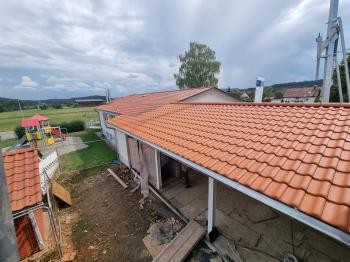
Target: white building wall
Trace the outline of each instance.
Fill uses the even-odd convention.
[[[131,168],[135,169],[136,171],[140,172],[140,163],[138,149],[137,141],[136,140],[132,138],[128,138],[128,144],[129,148],[130,160]]]
[[[101,129],[101,130],[103,134],[107,140],[110,146],[116,150],[117,150],[117,144],[116,137],[114,129],[110,128],[107,127],[106,122],[108,117],[112,118],[112,114],[107,112],[99,111],[98,112],[100,121]]]
[[[143,152],[145,155],[145,161],[147,162],[149,174],[149,183],[157,188],[159,183],[157,180],[158,179],[157,172],[157,163],[155,155],[155,149],[151,147],[140,142],[141,144]],[[140,161],[138,145],[136,140],[132,138],[128,138],[128,142],[130,159],[131,168],[135,169],[136,171],[140,172],[141,167],[140,166]]]
[[[127,166],[130,167],[129,160],[128,149],[127,140],[127,135],[119,131],[114,131],[116,132],[117,150],[119,158],[120,161]]]
[[[212,88],[207,91],[201,93],[191,97],[184,100],[182,101],[185,102],[216,102],[220,103],[220,102],[224,103],[237,102],[237,100],[235,98],[228,94],[215,88]]]

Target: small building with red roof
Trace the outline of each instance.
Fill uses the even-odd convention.
[[[5,175],[8,186],[9,197],[14,218],[14,222],[20,258],[24,259],[41,250],[44,246],[43,237],[46,233],[44,223],[44,213],[41,207],[43,203],[43,194],[41,188],[41,181],[39,171],[39,163],[41,155],[37,149],[31,148],[24,149],[19,149],[3,153]]]

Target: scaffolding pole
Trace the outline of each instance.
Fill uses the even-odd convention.
[[[0,148],[0,261],[7,262],[19,261],[19,257],[16,236],[9,199],[8,189],[5,174],[1,146]]]

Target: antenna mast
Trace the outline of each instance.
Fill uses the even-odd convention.
[[[337,60],[338,40],[340,40],[342,49],[346,79],[347,92],[348,98],[349,103],[350,101],[350,88],[349,73],[347,61],[347,57],[345,43],[344,34],[342,25],[342,21],[340,17],[338,17],[338,10],[339,0],[330,0],[329,20],[328,21],[327,36],[325,40],[323,40],[320,34],[316,39],[317,45],[317,56],[316,75],[316,79],[319,79],[319,75],[320,59],[323,58],[325,59],[324,66],[323,85],[321,93],[322,102],[329,102],[330,93],[330,89],[332,85],[332,78],[334,66],[335,65],[337,73],[340,102],[343,102],[343,97],[342,92],[340,75],[339,70],[339,66]]]

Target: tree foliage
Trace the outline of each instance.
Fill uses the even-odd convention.
[[[242,100],[241,96],[242,94],[240,91],[236,90],[232,89],[234,90],[230,90],[229,94],[233,97],[237,99],[238,100]]]
[[[333,80],[333,84],[330,90],[330,102],[340,102],[339,94],[338,89],[338,84],[337,79],[336,70],[334,70],[332,80]],[[345,74],[344,63],[344,59],[339,66],[341,83],[342,89],[343,98],[344,102],[349,102],[348,99]],[[350,69],[350,52],[347,59],[348,66]]]
[[[263,95],[263,99],[266,99],[264,98],[269,99],[275,97],[275,93],[273,88],[269,86],[265,87],[264,86]]]
[[[48,108],[47,104],[43,103],[39,105],[40,110],[44,110],[48,109]]]
[[[279,99],[283,98],[283,93],[280,91],[275,91],[275,98]]]
[[[179,69],[179,73],[174,75],[175,80],[177,85],[180,89],[196,87],[217,86],[218,80],[216,76],[220,71],[220,67],[221,63],[216,60],[215,52],[206,45],[195,42],[190,42],[190,49],[183,54],[179,55],[179,60],[181,64]]]
[[[54,126],[60,126],[62,128],[66,128],[68,133],[81,131],[85,130],[85,125],[84,121],[79,120],[75,120],[73,121],[67,122],[55,123],[51,125]]]
[[[14,130],[15,133],[18,139],[21,139],[25,134],[25,129],[23,127],[19,126],[17,126]]]

